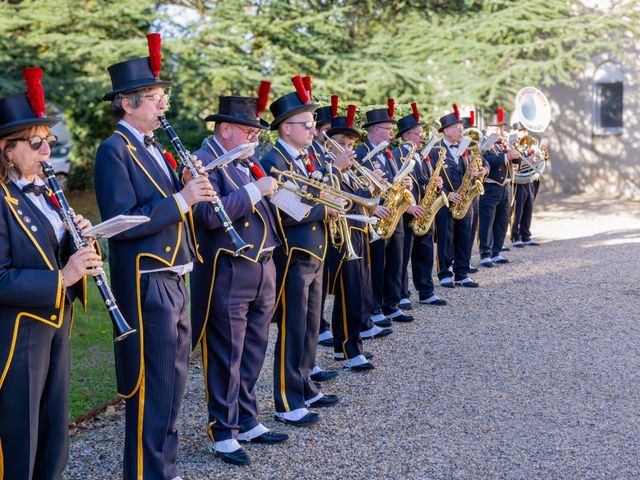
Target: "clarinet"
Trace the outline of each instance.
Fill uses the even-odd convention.
[[[201,176],[192,162],[190,152],[184,146],[174,130],[164,116],[158,117],[164,131],[167,135],[179,157],[180,161],[191,173],[193,178],[197,178]],[[224,208],[220,200],[216,202],[210,202],[213,204],[214,212],[220,221],[226,232],[229,236],[232,244],[235,249],[233,256],[237,257],[243,252],[250,247],[240,236],[235,229]]]
[[[51,164],[42,161],[42,167],[49,187],[53,192],[55,198],[59,205],[58,213],[62,221],[67,225],[76,249],[80,249],[89,246],[89,242],[84,238],[73,220],[75,213],[68,203],[55,176],[54,170]],[[131,328],[124,318],[117,305],[104,273],[101,273],[93,277],[107,309],[113,324],[115,335],[114,341],[120,341],[137,331]]]

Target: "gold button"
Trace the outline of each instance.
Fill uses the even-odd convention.
[[[250,224],[248,221],[244,223],[244,227],[246,228],[250,226]]]
[[[165,247],[165,252],[169,252],[171,251],[171,247],[170,246],[166,246],[168,247]]]
[[[57,316],[55,315],[51,315],[50,318],[50,320],[54,321],[57,320]]]
[[[316,231],[317,230],[317,226],[312,226],[312,231]]]
[[[323,249],[323,245],[319,245],[318,248],[318,249],[322,250],[320,249]]]

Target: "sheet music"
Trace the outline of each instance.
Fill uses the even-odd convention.
[[[481,149],[483,152],[486,151],[494,145],[499,138],[499,134],[493,133],[490,135],[482,142]]]
[[[456,159],[460,157],[467,149],[471,143],[472,139],[468,137],[462,137],[458,146]]]
[[[142,216],[119,215],[92,227],[83,233],[83,237],[96,239],[103,238],[110,238],[124,231],[128,230],[146,222],[150,221],[150,217]]]
[[[297,195],[288,189],[280,187],[276,193],[271,196],[270,202],[297,221],[301,221],[309,212],[311,210],[311,206],[302,203],[301,198]],[[284,183],[290,189],[295,190],[299,188],[290,180]]]

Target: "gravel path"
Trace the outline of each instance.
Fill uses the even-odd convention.
[[[441,291],[451,305],[444,307],[416,306],[416,322],[394,326],[393,336],[364,343],[374,354],[375,371],[363,375],[345,373],[326,386],[325,392],[339,394],[342,402],[335,408],[322,410],[322,422],[309,430],[278,425],[272,420],[271,377],[273,359],[269,352],[258,386],[264,424],[290,434],[290,440],[281,446],[248,446],[253,465],[246,467],[228,467],[208,453],[202,371],[195,363],[179,422],[181,437],[179,463],[185,479],[262,478],[636,478],[640,476],[640,367],[640,204],[595,199],[587,196],[543,196],[545,203],[537,208],[532,229],[543,245],[505,253],[512,263],[473,275],[482,288]],[[121,446],[124,432],[122,413],[103,414],[94,427],[73,438],[66,479],[120,479]],[[339,366],[331,359],[330,349],[319,347],[319,365],[330,368]]]

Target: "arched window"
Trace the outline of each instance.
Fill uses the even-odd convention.
[[[596,135],[620,135],[623,131],[623,108],[624,72],[620,66],[613,62],[608,61],[601,64],[595,72],[593,80],[594,90],[593,133]]]

